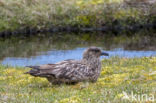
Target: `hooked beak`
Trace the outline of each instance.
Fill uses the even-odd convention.
[[[102,55],[107,56],[109,56],[109,54],[104,52],[102,52],[101,55],[102,57]]]

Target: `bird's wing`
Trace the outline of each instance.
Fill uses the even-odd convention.
[[[57,64],[55,65],[57,65],[56,68],[52,70],[52,74],[54,74],[56,78],[64,80],[74,81],[78,81],[82,79],[85,79],[86,75],[88,71],[85,71],[87,67],[85,63],[81,61],[69,60],[67,61],[61,62]]]
[[[69,59],[71,60],[65,60],[61,62],[59,62],[55,64],[48,64],[37,66],[25,66],[31,68],[33,68],[29,71],[25,73],[28,74],[35,76],[45,77],[49,77],[54,76],[56,78],[69,78],[75,74],[76,75],[77,73],[75,72],[79,71],[85,67],[84,64],[78,61],[73,60]]]

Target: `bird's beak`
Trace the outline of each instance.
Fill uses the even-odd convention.
[[[101,55],[102,57],[102,55],[107,56],[109,56],[109,54],[104,52],[102,52]]]

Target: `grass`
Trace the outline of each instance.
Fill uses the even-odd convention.
[[[156,19],[155,18],[155,4],[151,5],[137,6],[137,7],[129,5],[125,2],[124,1],[126,0],[67,0],[45,0],[47,1],[41,0],[0,0],[0,32],[7,31],[13,31],[20,30],[26,28],[35,28],[38,30],[43,29],[47,29],[57,27],[98,27],[107,26],[120,25],[124,26],[126,25],[141,24],[145,24],[151,22]]]
[[[156,86],[155,88],[156,82],[156,57],[131,58],[122,58],[114,57],[109,59],[104,59],[102,62],[102,71],[100,77],[96,83],[89,83],[87,82],[83,83],[79,83],[75,85],[53,85],[49,83],[46,79],[37,77],[37,78],[31,77],[33,76],[22,74],[28,70],[23,68],[17,67],[0,66],[0,102],[15,103],[45,103],[43,102],[50,103],[105,103],[109,102],[112,103],[129,103],[133,102],[135,103],[139,102],[154,103],[154,99],[156,99]],[[125,92],[129,98],[125,98]],[[132,96],[132,92],[135,96],[135,100]]]

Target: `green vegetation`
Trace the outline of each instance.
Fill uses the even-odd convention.
[[[29,75],[23,74],[25,72],[29,70],[23,68],[17,67],[16,68],[4,66],[0,66],[0,101],[3,103],[3,102],[12,103],[19,103],[24,102],[31,103],[35,102],[40,103],[81,103],[108,103],[106,102],[115,103],[123,103],[140,102],[138,97],[137,96],[136,100],[132,101],[131,92],[135,93],[133,94],[139,96],[142,103],[144,102],[149,103],[154,103],[152,98],[156,96],[156,86],[155,88],[156,82],[156,57],[130,58],[132,59],[113,57],[115,58],[105,59],[102,62],[102,71],[100,77],[96,83],[89,83],[87,82],[83,83],[79,83],[75,85],[53,85],[49,83],[46,79],[42,78],[35,78]],[[129,98],[121,99],[124,97],[124,93],[128,93],[127,94]],[[143,94],[147,95],[142,98]]]
[[[52,29],[56,27],[88,27],[92,27],[113,26],[117,25],[121,26],[125,26],[139,24],[144,24],[152,22],[155,20],[155,4],[149,4],[138,6],[128,4],[130,3],[124,2],[128,0],[0,0],[0,32],[7,31],[25,30],[27,28],[35,29],[37,30],[41,30]],[[139,2],[136,3],[139,4]]]

